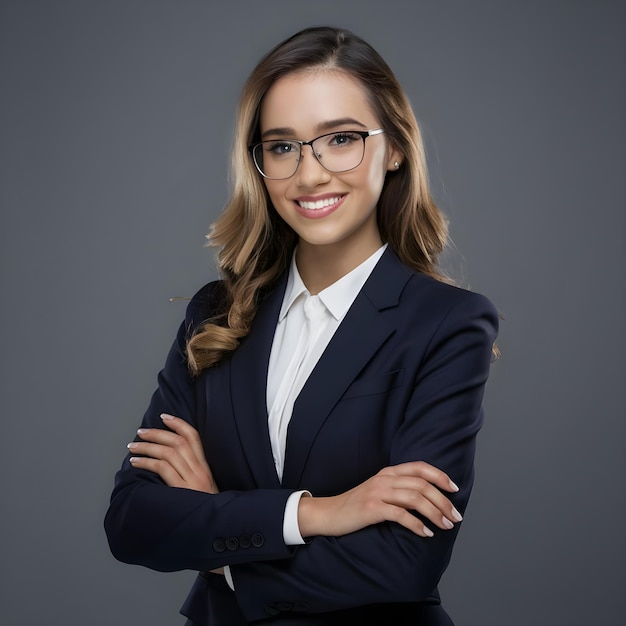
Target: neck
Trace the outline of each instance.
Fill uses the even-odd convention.
[[[354,249],[346,249],[345,242],[323,245],[311,245],[301,240],[296,251],[296,261],[299,273],[309,292],[314,295],[331,285],[357,267],[381,247],[382,243],[379,235],[366,246],[360,245]]]

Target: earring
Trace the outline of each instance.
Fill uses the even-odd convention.
[[[395,169],[398,170],[400,167],[400,163],[397,161],[395,161],[394,164]]]

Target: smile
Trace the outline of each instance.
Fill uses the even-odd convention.
[[[307,219],[319,219],[327,217],[336,211],[343,203],[348,194],[328,196],[317,199],[309,197],[306,199],[299,199],[294,201],[296,212],[301,216]]]
[[[309,210],[319,210],[333,205],[338,203],[342,198],[342,196],[335,196],[322,199],[314,202],[308,201],[296,201],[299,206],[304,209]]]

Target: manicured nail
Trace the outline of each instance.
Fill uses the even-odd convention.
[[[448,519],[444,516],[442,516],[442,522],[445,528],[450,529],[454,528],[454,524]]]
[[[426,536],[431,537],[435,536],[434,535],[434,534],[428,527],[424,526],[423,528],[423,532],[424,532]]]
[[[142,435],[146,433],[147,431],[147,429],[146,429],[141,428],[137,430],[137,434]]]
[[[457,492],[459,491],[459,488],[454,482],[450,480],[450,486],[452,491]]]
[[[139,457],[131,457],[129,460],[130,463],[132,464],[139,460]]]
[[[452,517],[454,521],[459,522],[463,520],[463,519],[461,515],[456,508],[453,508],[452,513]]]
[[[131,442],[127,444],[127,448],[132,451],[132,450],[136,448],[136,442]]]
[[[163,414],[160,415],[160,418],[165,421],[171,420],[175,418],[171,415],[163,413]]]

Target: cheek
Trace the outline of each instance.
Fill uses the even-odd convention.
[[[387,171],[386,164],[385,155],[383,151],[377,151],[367,163],[365,168],[363,170],[363,183],[364,187],[368,187],[372,193],[379,194],[382,189]]]
[[[264,180],[265,186],[269,196],[270,200],[275,207],[280,204],[280,199],[284,194],[284,190],[281,188],[285,186],[279,184],[278,181],[272,181]]]
[[[269,198],[270,205],[268,208],[269,211],[274,211],[288,224],[292,226],[291,221],[293,218],[293,213],[290,211],[291,207],[291,202],[286,199],[287,185],[283,184],[279,181],[266,181],[265,185]]]

